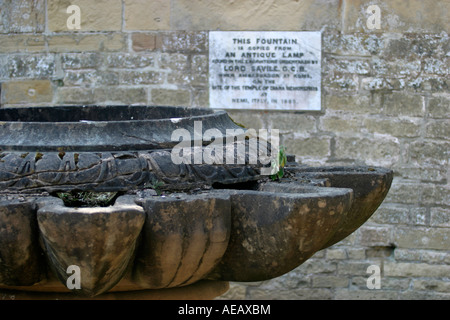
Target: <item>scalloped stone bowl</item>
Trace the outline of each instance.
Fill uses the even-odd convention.
[[[180,128],[191,134],[191,145],[196,145],[201,152],[208,144],[198,142],[198,120],[202,125],[201,130],[216,129],[227,136],[231,130],[244,130],[233,122],[225,112],[190,108],[133,106],[74,106],[70,107],[43,107],[0,110],[0,291],[62,293],[69,297],[102,297],[109,293],[161,292],[170,288],[193,288],[198,291],[205,284],[216,285],[216,295],[223,293],[228,281],[250,282],[270,279],[285,274],[300,265],[318,251],[339,242],[357,229],[374,213],[385,197],[391,185],[393,174],[389,169],[374,167],[309,167],[297,165],[289,155],[284,177],[276,182],[261,174],[261,164],[237,161],[231,164],[174,164],[170,152],[179,141],[173,141],[172,133]],[[117,192],[113,200],[105,206],[71,206],[62,200],[61,192]],[[80,288],[68,289],[72,265],[80,269]],[[197,297],[191,292],[181,298]],[[235,142],[247,146],[249,142],[245,140]]]

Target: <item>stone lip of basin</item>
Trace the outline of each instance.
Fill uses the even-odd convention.
[[[377,167],[304,167],[289,160],[283,179],[276,181],[259,174],[260,164],[174,164],[170,157],[170,148],[174,144],[168,131],[182,128],[194,134],[194,121],[202,120],[203,130],[217,126],[224,132],[228,129],[241,129],[224,113],[209,110],[161,107],[135,107],[86,107],[32,108],[0,110],[0,212],[0,288],[29,291],[67,292],[68,268],[74,265],[81,269],[81,289],[72,290],[75,294],[91,297],[110,292],[183,287],[207,280],[222,281],[260,281],[280,276],[300,265],[316,252],[345,238],[369,218],[381,203],[389,190],[393,175],[391,170]],[[69,207],[55,195],[57,191],[119,191],[115,202],[105,207]],[[164,183],[163,196],[148,188],[148,183],[156,179]],[[60,110],[58,121],[49,110]],[[45,141],[46,137],[61,137],[60,141]],[[54,135],[50,134],[52,125],[57,129]]]
[[[351,187],[353,189],[355,200],[347,215],[333,237],[329,240],[325,247],[328,247],[347,237],[369,219],[385,198],[391,186],[393,178],[393,171],[385,168],[361,166],[349,167],[325,167],[305,168],[299,169],[294,167],[293,171],[296,172],[297,177],[313,179],[325,179],[327,186],[339,188]]]
[[[175,130],[180,129],[186,134],[182,141],[189,144],[202,152],[209,141],[203,141],[202,136],[209,129],[219,130],[224,141],[230,136],[228,130],[239,135],[245,131],[233,122],[226,112],[207,109],[198,109],[178,107],[116,106],[101,107],[97,106],[72,106],[70,107],[37,107],[0,109],[0,188],[15,191],[44,191],[53,192],[58,190],[127,191],[131,188],[142,188],[146,183],[156,180],[160,181],[173,188],[186,189],[216,182],[225,183],[253,180],[259,178],[261,165],[248,165],[248,154],[246,165],[242,165],[238,160],[238,152],[234,157],[234,164],[220,165],[196,164],[193,154],[189,163],[174,164],[171,149],[179,143],[180,137],[171,135]]]
[[[55,107],[4,108],[0,109],[0,144],[3,151],[53,152],[77,152],[90,151],[94,152],[109,151],[132,151],[171,148],[179,142],[172,141],[171,135],[174,130],[181,128],[190,131],[193,142],[194,138],[194,121],[202,121],[203,131],[214,127],[226,135],[226,129],[240,129],[224,111],[216,111],[209,109],[199,109],[180,107],[119,106],[71,106]]]

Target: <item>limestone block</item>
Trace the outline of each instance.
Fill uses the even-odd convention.
[[[132,48],[135,52],[146,51],[153,51],[157,48],[156,45],[156,40],[157,36],[155,34],[139,33],[133,33],[131,37],[132,44]]]
[[[86,53],[67,53],[61,54],[61,62],[63,70],[70,69],[98,69],[102,61],[101,54],[96,52],[90,52]]]
[[[119,31],[122,27],[122,4],[121,0],[98,0],[94,1],[86,0],[49,0],[47,5],[48,25],[50,31],[55,32],[65,32],[80,31],[84,32],[89,31]],[[67,23],[68,19],[74,14],[70,9],[68,14],[67,10],[70,5],[75,5],[79,7],[80,11],[80,29],[69,29]]]
[[[435,265],[423,263],[412,263],[390,262],[386,262],[384,265],[384,276],[403,277],[447,277],[450,272],[450,266],[448,265],[437,264]]]
[[[43,52],[46,50],[45,43],[45,39],[43,35],[34,35],[12,34],[7,35],[0,35],[0,53],[25,52]]]
[[[52,77],[56,71],[55,57],[53,55],[43,54],[12,54],[10,55],[6,55],[3,59],[1,58],[3,64],[0,68],[0,78],[5,78],[9,80],[16,78],[41,79],[46,79]]]
[[[3,83],[2,87],[2,91],[3,96],[2,103],[9,104],[32,103],[37,103],[52,102],[53,96],[54,91],[50,80],[29,80],[27,81],[14,81]]]
[[[306,0],[308,1],[297,1],[285,0],[273,1],[267,0],[255,2],[251,0],[231,1],[218,1],[210,0],[206,1],[194,0],[178,0],[173,2],[171,18],[171,24],[174,29],[185,30],[268,30],[279,31],[319,30],[325,25],[333,27],[340,26],[339,2],[335,1],[322,0],[318,1]]]
[[[124,16],[125,30],[166,30],[170,29],[171,16],[170,15],[170,6],[171,2],[166,0],[144,1],[124,0],[125,11]]]
[[[305,157],[325,158],[330,156],[330,144],[331,139],[328,137],[317,137],[312,136],[312,137],[293,138],[285,139],[283,143],[290,154],[294,154],[298,156]]]
[[[45,2],[41,0],[19,0],[15,1],[5,0],[0,0],[0,33],[40,33],[44,32],[45,26]]]
[[[145,104],[147,101],[147,90],[144,88],[132,88],[110,87],[99,87],[94,89],[94,101],[100,104],[109,103],[126,105],[137,104]]]
[[[382,164],[385,166],[389,166],[399,161],[400,155],[400,143],[396,138],[379,140],[364,138],[342,137],[336,138],[335,155],[338,159],[363,159],[368,164]]]
[[[58,89],[56,98],[59,104],[88,104],[94,102],[94,94],[92,89],[81,88],[77,87],[62,87]]]
[[[363,122],[364,127],[370,132],[385,134],[389,134],[396,137],[417,137],[420,135],[421,125],[419,121],[413,118],[411,119],[400,120],[374,119],[365,119]]]
[[[126,70],[121,72],[121,83],[125,85],[127,84],[132,85],[158,84],[162,84],[164,81],[164,74],[160,72],[154,71],[142,71]]]
[[[158,105],[163,105],[184,106],[189,106],[191,103],[191,93],[187,90],[155,89],[151,89],[151,100],[153,104]]]
[[[350,32],[421,32],[425,33],[434,32],[438,33],[442,31],[449,33],[448,14],[450,10],[450,3],[445,1],[398,0],[386,1],[378,0],[369,2],[361,0],[348,0],[343,10],[344,21],[343,32]],[[371,5],[377,5],[380,9],[381,18],[380,25],[380,29],[369,29],[366,24],[367,20],[372,14],[365,11]]]
[[[126,38],[125,34],[115,33],[109,34],[57,34],[47,37],[48,49],[50,52],[63,53],[78,52],[82,53],[87,52],[102,51],[111,52],[123,50],[126,46]]]
[[[449,228],[432,228],[434,229],[427,228],[418,227],[414,228],[397,228],[394,234],[394,242],[399,248],[422,249],[448,250],[448,246],[449,242],[450,232]]]

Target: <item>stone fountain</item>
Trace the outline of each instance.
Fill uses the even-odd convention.
[[[339,242],[361,226],[374,212],[384,199],[390,187],[393,175],[391,170],[375,167],[310,167],[297,164],[291,155],[287,157],[283,176],[275,178],[261,173],[268,163],[248,161],[252,143],[246,132],[223,111],[175,107],[125,106],[72,106],[0,109],[0,292],[24,298],[86,299],[90,298],[209,299],[226,292],[229,281],[251,282],[270,279],[283,275],[300,265],[318,251]],[[210,151],[208,144],[198,138],[210,128],[226,137],[230,129],[244,133],[245,139],[232,140],[233,162],[201,162],[194,160],[198,152]],[[188,133],[191,140],[183,141],[193,148],[183,154],[185,162],[175,163],[172,150],[181,142],[172,136],[177,130]],[[236,151],[240,144],[247,148],[242,158]],[[223,158],[230,149],[228,144],[224,149]]]

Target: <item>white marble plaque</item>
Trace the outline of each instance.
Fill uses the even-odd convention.
[[[295,110],[321,110],[321,32],[294,32],[226,31],[209,31],[209,85],[210,107],[221,109]]]

